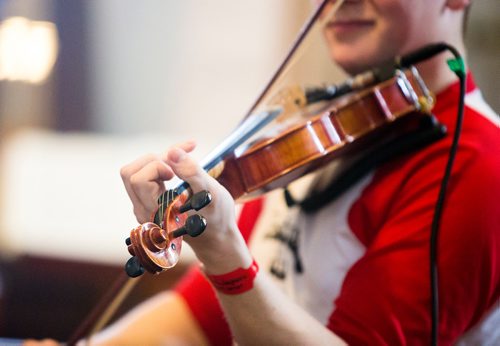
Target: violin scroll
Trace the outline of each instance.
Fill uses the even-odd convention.
[[[146,271],[156,274],[171,268],[176,265],[179,259],[182,245],[182,240],[184,235],[188,235],[192,237],[200,236],[206,228],[207,222],[203,216],[195,214],[190,216],[185,215],[187,211],[192,210],[198,211],[210,203],[212,198],[208,191],[202,191],[190,196],[189,190],[185,190],[185,192],[180,194],[175,193],[169,194],[176,197],[161,204],[154,218],[159,223],[147,222],[133,229],[130,233],[130,237],[126,239],[126,244],[129,252],[132,256],[127,262],[125,266],[125,271],[129,277],[137,277],[141,275]]]

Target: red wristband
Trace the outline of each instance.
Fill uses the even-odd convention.
[[[206,275],[209,280],[216,289],[220,292],[225,294],[232,295],[243,293],[253,288],[253,283],[259,269],[258,265],[254,259],[249,268],[246,269],[240,268],[228,273],[219,275]]]

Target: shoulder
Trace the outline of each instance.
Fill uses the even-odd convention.
[[[448,129],[446,136],[422,149],[407,154],[383,165],[377,169],[371,181],[365,188],[351,210],[350,219],[354,231],[367,247],[378,236],[381,230],[390,223],[411,220],[411,228],[423,229],[430,223],[444,173],[449,157],[456,125],[458,106],[458,92],[448,92],[438,95],[438,103],[435,109],[435,115]],[[447,195],[447,214],[464,221],[470,219],[469,226],[476,218],[478,209],[481,208],[481,214],[490,214],[490,229],[494,216],[500,214],[500,205],[494,201],[500,193],[500,121],[498,117],[482,98],[479,90],[475,89],[467,94],[464,118],[459,141],[458,152],[455,159]]]
[[[492,126],[500,127],[500,117],[490,106],[484,99],[480,90],[476,88],[472,91],[466,95],[465,102],[466,106],[468,107],[470,111],[474,113],[478,116],[482,116],[486,120],[490,122]]]

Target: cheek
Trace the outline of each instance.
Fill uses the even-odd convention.
[[[414,11],[416,10],[413,1],[389,0],[384,0],[382,1],[375,1],[374,9],[378,18],[376,30],[379,45],[390,51],[392,55],[401,53],[410,42],[414,34]]]
[[[405,41],[408,41],[410,31],[408,26],[403,24],[403,22],[399,20],[395,20],[389,21],[385,20],[379,22],[375,31],[374,35],[377,39],[378,44],[384,47],[392,46],[394,50],[398,50],[398,48],[404,45]]]
[[[360,17],[375,20],[375,25],[365,31],[361,31],[356,35],[352,35],[348,37],[338,37],[331,31],[325,30],[324,34],[330,47],[331,57],[345,69],[348,73],[358,73],[372,66],[383,63],[397,55],[404,53],[414,40],[415,32],[413,28],[414,25],[412,19],[414,15],[413,10],[408,3],[412,1],[380,0],[367,0],[360,3],[359,12]]]
[[[380,30],[384,32],[383,36],[391,43],[397,47],[396,54],[402,54],[420,47],[427,42],[433,40],[437,32],[436,26],[439,21],[439,15],[444,5],[443,0],[420,0],[416,1],[394,0],[373,0],[375,10],[377,10],[380,21]]]

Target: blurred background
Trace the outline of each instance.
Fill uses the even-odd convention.
[[[248,109],[285,55],[301,26],[312,10],[310,0],[261,0],[245,1],[169,0],[0,0],[0,336],[65,339],[120,272],[128,256],[123,242],[136,222],[119,176],[120,167],[147,152],[158,153],[174,143],[187,139],[196,139],[199,146],[194,156],[202,158],[233,129]],[[500,43],[500,7],[497,0],[479,0],[472,8],[467,37],[470,65],[487,100],[498,113],[500,109]],[[305,84],[341,81],[344,75],[326,59],[320,35],[313,32],[309,50],[285,80]],[[172,285],[193,256],[188,253],[177,268],[159,277],[143,280],[119,313],[145,297]]]

